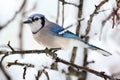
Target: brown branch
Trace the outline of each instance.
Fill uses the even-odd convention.
[[[7,80],[11,80],[11,79],[10,75],[6,72],[4,66],[2,64],[3,61],[6,56],[8,56],[8,54],[6,54],[6,51],[1,52],[4,53],[4,57],[3,55],[0,61],[0,66],[1,70],[7,79]],[[11,47],[10,42],[9,40],[8,45],[13,52],[15,50]]]
[[[10,41],[8,41],[8,44],[7,44],[9,48],[13,51],[15,51],[11,45],[10,46]]]
[[[53,58],[57,56],[56,55],[55,52],[61,49],[62,48],[52,48],[50,49],[46,48],[43,50],[30,50],[18,51],[20,50],[16,51],[5,51],[7,52],[0,51],[0,55],[5,54],[7,56],[15,54],[31,54],[35,53],[36,54],[45,53],[53,56]]]
[[[38,72],[36,76],[35,75],[36,80],[40,80],[39,79],[43,72],[46,76],[47,78],[47,80],[50,80],[49,76],[47,71],[45,71],[45,68],[41,70],[38,70]]]
[[[56,60],[56,62],[60,62],[64,64],[72,66],[77,69],[79,70],[80,69],[91,73],[103,78],[106,80],[106,79],[115,80],[114,78],[105,74],[105,72],[99,72],[89,68],[80,66],[72,63],[70,63],[64,60],[57,57]]]
[[[84,53],[83,64],[84,67],[87,67],[88,63],[87,65],[88,61],[87,63],[88,55],[88,49],[86,48],[84,48],[84,52],[82,53]],[[84,75],[83,80],[86,80],[87,76],[87,72],[83,70]],[[87,37],[85,37],[85,41],[88,42],[89,38]]]
[[[21,63],[16,60],[14,61],[16,62],[8,62],[6,66],[8,68],[14,65],[21,66],[26,66],[22,69],[24,69],[23,75],[23,79],[25,79],[27,68],[29,67],[33,68],[35,66],[33,64],[25,63]]]
[[[54,52],[55,51],[53,51],[50,49],[46,49],[44,50],[39,50],[35,51],[37,50],[33,50],[19,51],[14,51],[8,52],[10,56],[10,54],[26,53],[30,53],[28,54],[33,53],[48,53],[51,57],[52,55],[53,59],[55,59],[56,62],[60,62],[64,64],[69,65],[73,67],[78,69],[79,71],[79,69],[92,73],[105,79],[116,80],[110,76],[106,75],[105,72],[99,72],[89,68],[80,66],[77,65],[66,61],[62,59],[58,58]],[[6,66],[10,67],[12,65],[18,65],[22,66],[35,67],[33,65],[24,63],[20,63],[16,61],[14,62],[8,62],[8,65]]]
[[[60,11],[60,4],[58,0],[57,11],[57,15],[56,22],[58,25],[59,19],[60,13],[59,15]]]
[[[47,71],[46,72],[44,68],[43,70],[43,73],[46,75],[47,79],[48,80],[50,80],[49,75]]]
[[[12,80],[10,76],[6,71],[3,65],[2,66],[2,62],[0,62],[0,68],[3,73],[7,79],[8,80]]]
[[[88,64],[87,60],[88,56],[88,49],[86,48],[84,48],[84,58],[83,63],[84,61],[83,65],[85,68]],[[89,38],[90,37],[85,37],[85,41],[88,42]]]
[[[62,2],[64,1],[64,4],[67,4],[72,5],[76,7],[77,7],[79,6],[74,3],[67,2],[63,0],[58,0]]]
[[[83,0],[79,0],[78,13],[78,18],[81,18],[82,16],[83,3]],[[80,33],[81,23],[82,18],[81,20],[78,20],[78,24],[76,30],[76,35],[78,35],[79,37]]]
[[[65,0],[63,0],[62,3],[62,28],[64,25],[64,4]]]
[[[2,51],[0,51],[0,55],[4,54],[8,55],[19,54],[26,54],[30,53],[28,54],[39,53],[44,53],[46,51],[44,50],[26,50],[22,51],[8,51],[5,53]]]
[[[112,22],[112,28],[114,28],[115,24],[115,16],[113,16],[112,20],[113,24]]]
[[[39,79],[42,73],[42,70],[39,70],[36,76],[35,75],[36,80],[40,80]]]
[[[86,37],[89,33],[91,28],[91,23],[92,25],[93,18],[97,13],[97,12],[101,7],[102,6],[107,2],[110,0],[103,0],[103,2],[102,0],[98,6],[95,5],[95,9],[93,13],[91,14],[89,19],[87,23],[87,26],[85,35]]]
[[[72,63],[76,62],[75,61],[77,51],[77,47],[74,47],[72,51],[72,53],[70,61]]]
[[[54,70],[58,70],[58,66],[57,62],[53,62],[51,65],[51,69]]]
[[[0,51],[0,52],[4,54],[4,56],[2,56],[0,63],[1,65],[2,63],[2,62],[7,55],[8,57],[8,52],[4,51]],[[10,45],[10,41],[9,40],[7,46],[13,51],[15,51],[13,47]]]
[[[80,71],[76,69],[72,66],[69,66],[68,69],[70,72],[68,73],[63,72],[67,75],[70,76],[72,76],[70,75],[78,77],[78,80],[85,80],[86,78],[85,79],[86,75],[86,72],[84,71]],[[68,78],[68,80],[69,80],[69,79]]]
[[[71,63],[74,63],[75,61],[76,56],[77,52],[77,47],[73,47],[72,54],[70,60]],[[69,73],[68,71],[68,74],[73,74],[71,75],[79,76],[75,74],[78,74],[78,71],[74,70],[74,67],[73,66],[69,66],[68,69]],[[67,76],[67,78],[68,78],[68,77]],[[69,78],[70,80],[70,77]]]
[[[102,24],[103,28],[105,24],[109,19],[113,18],[112,19],[113,24],[112,22],[112,28],[114,28],[115,22],[115,16],[117,21],[118,20],[120,19],[120,18],[118,14],[118,12],[119,8],[115,8],[117,9],[113,8],[113,10],[109,16],[104,20],[103,19]]]
[[[80,17],[82,16],[82,15],[83,1],[83,0],[79,0],[79,5],[77,5],[78,9],[78,24],[76,28],[76,35],[80,36],[78,35],[80,35],[81,21],[85,19]],[[70,74],[74,75],[78,77],[78,79],[82,79],[83,76],[82,75],[81,73],[83,72],[80,72],[76,70],[75,70],[73,66],[69,66],[68,68],[69,72],[68,74]],[[77,47],[74,47],[72,51],[72,53],[70,61],[72,63],[76,62],[75,61],[76,56],[77,52]],[[82,77],[81,77],[81,76],[82,76]]]
[[[118,12],[120,8],[120,7],[116,6],[118,7],[117,8],[113,8],[113,10],[109,15],[107,18],[102,21],[102,27],[100,31],[100,36],[102,34],[103,28],[107,21],[110,21],[108,20],[112,19],[112,28],[114,28],[115,24],[118,22],[119,25],[120,16]],[[119,2],[116,1],[117,6],[119,4],[120,4],[120,1],[118,0]]]
[[[25,63],[21,63],[16,60],[15,62],[7,62],[6,68],[7,66],[8,68],[14,65],[23,66],[28,67],[32,67],[33,69],[34,65],[33,64]]]
[[[24,69],[23,75],[23,79],[25,79],[26,73],[27,68],[29,67],[34,68],[34,65],[33,64],[25,63],[21,63],[16,60],[15,62],[8,62],[6,67],[8,68],[14,65],[21,66],[26,66],[22,69]],[[37,76],[36,75],[36,80],[39,80],[39,78],[43,72],[46,76],[47,78],[47,80],[50,80],[47,70],[46,72],[44,68],[43,70],[39,70]]]
[[[93,60],[91,61],[88,62],[87,60],[86,66],[87,65],[91,63],[95,63],[95,61]]]
[[[25,80],[26,73],[27,69],[26,65],[23,69],[24,69],[23,76],[23,80]]]
[[[83,6],[84,2],[83,0],[79,0],[79,4],[78,11],[79,9],[78,14],[78,18],[80,18],[80,20],[78,20],[78,24],[76,29],[76,33],[79,37],[80,35],[80,31],[81,25],[81,21],[85,19],[83,18],[81,19],[83,11],[81,10],[83,10]],[[79,76],[81,75],[83,77],[79,77],[79,79],[86,80],[87,72],[85,71],[81,71],[81,74]],[[86,50],[84,49],[83,55],[84,53],[84,57],[83,60],[84,58],[83,64],[87,63],[86,62],[85,60],[87,60],[87,56],[86,58],[87,55],[88,57],[87,52],[85,53]],[[82,66],[87,67],[85,65]]]

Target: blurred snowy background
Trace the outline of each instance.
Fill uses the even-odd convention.
[[[93,44],[102,48],[112,53],[112,56],[110,56],[106,57],[94,51],[83,49],[85,48],[78,48],[75,59],[74,63],[81,66],[86,66],[92,69],[99,71],[103,71],[107,74],[111,76],[115,74],[117,74],[115,76],[120,79],[120,29],[120,1],[118,0],[64,0],[11,0],[0,0],[0,51],[10,51],[10,49],[7,44],[10,40],[10,45],[16,50],[34,50],[38,49],[40,50],[45,48],[45,46],[41,45],[40,45],[33,39],[32,34],[28,25],[23,25],[22,22],[30,15],[36,13],[40,13],[45,15],[49,20],[54,22],[64,27],[66,27],[71,25],[73,26],[69,28],[69,30],[78,35],[84,39],[85,39],[87,35],[89,38],[89,43]],[[86,73],[81,78],[82,72],[80,69],[79,74],[77,72],[77,75],[73,73],[69,70],[67,65],[61,63],[57,63],[57,68],[58,69],[54,70],[51,69],[51,65],[54,61],[50,56],[46,56],[46,54],[42,53],[44,54],[25,54],[21,56],[21,55],[17,54],[6,56],[0,64],[0,80],[23,80],[24,66],[22,66],[14,65],[8,68],[6,66],[8,61],[9,62],[13,62],[17,60],[22,63],[27,63],[35,65],[35,67],[33,68],[27,68],[26,74],[25,76],[25,80],[38,80],[34,77],[38,75],[37,74],[39,70],[43,70],[44,67],[48,67],[44,70],[48,73],[50,80],[104,80],[104,79],[91,73]],[[70,61],[72,57],[72,49],[68,50],[70,51],[58,51],[57,53],[58,57],[59,57],[65,60]],[[87,60],[88,62],[95,61],[95,63],[89,63],[88,65],[84,65],[85,51],[87,51],[88,55]],[[45,74],[43,72],[42,74],[39,78],[39,80],[48,80]],[[90,24],[90,28],[89,30],[88,27],[88,21],[89,23],[91,18],[92,20]],[[0,55],[0,59],[2,60],[4,54]],[[98,7],[97,9],[98,5],[100,5],[99,8]],[[89,31],[86,31],[87,28]],[[93,14],[93,18],[90,17],[92,17]],[[100,3],[103,2],[105,3]]]

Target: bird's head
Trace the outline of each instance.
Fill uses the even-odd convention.
[[[41,14],[34,14],[29,17],[28,18],[25,22],[24,20],[24,24],[29,24],[31,28],[33,34],[37,33],[37,32],[41,30],[39,29],[42,29],[45,25],[45,16]]]

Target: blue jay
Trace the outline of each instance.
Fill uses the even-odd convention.
[[[34,14],[29,17],[28,18],[26,21],[24,21],[25,24],[29,24],[34,38],[40,45],[41,43],[47,47],[52,48],[64,48],[62,49],[67,48],[73,46],[71,47],[75,47],[82,46],[82,47],[89,48],[93,50],[100,51],[98,52],[105,56],[112,55],[111,53],[103,49],[88,43],[89,42],[86,42],[79,37],[73,33],[65,29],[57,24],[52,22],[45,18],[45,16],[41,14]]]

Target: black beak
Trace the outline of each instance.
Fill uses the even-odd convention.
[[[32,23],[32,20],[27,20],[22,23],[26,24]]]

